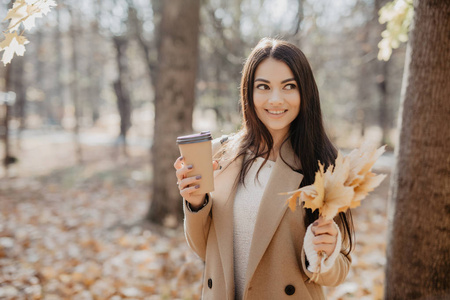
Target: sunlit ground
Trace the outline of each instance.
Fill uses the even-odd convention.
[[[0,299],[199,299],[201,289],[202,263],[187,247],[182,230],[157,228],[142,221],[148,208],[152,178],[149,153],[149,124],[136,130],[130,137],[129,158],[124,157],[118,148],[114,132],[105,130],[108,126],[98,126],[82,132],[81,139],[82,143],[83,163],[77,164],[71,133],[52,130],[27,131],[23,134],[19,154],[20,162],[9,169],[10,179],[0,178]],[[362,206],[354,210],[354,220],[356,232],[356,249],[352,255],[353,261],[352,268],[345,283],[327,291],[327,299],[382,299],[387,221],[386,216],[388,177],[379,189],[364,201]],[[392,152],[380,158],[377,170],[387,174],[393,164]],[[18,145],[13,138],[12,145]]]

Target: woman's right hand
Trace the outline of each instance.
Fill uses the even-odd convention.
[[[186,165],[184,162],[184,157],[180,157],[175,161],[174,166],[176,170],[176,174],[178,187],[180,191],[180,195],[189,202],[192,209],[197,210],[202,207],[205,200],[205,195],[190,195],[194,192],[200,187],[201,181],[201,175],[193,176],[188,177],[188,173],[194,170],[195,166],[191,165]],[[213,168],[215,171],[218,167],[218,161],[213,161]]]

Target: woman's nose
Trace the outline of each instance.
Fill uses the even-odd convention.
[[[269,103],[274,105],[279,104],[281,104],[283,100],[282,99],[281,95],[278,91],[274,90],[271,94],[269,98]]]

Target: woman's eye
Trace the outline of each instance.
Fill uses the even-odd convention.
[[[294,84],[287,84],[285,87],[285,89],[290,90],[297,88],[296,87],[296,85]]]
[[[260,84],[256,86],[257,89],[264,90],[268,90],[269,88],[270,87],[266,84]]]

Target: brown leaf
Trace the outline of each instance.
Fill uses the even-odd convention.
[[[286,205],[287,203],[289,207],[293,213],[296,209],[298,197],[299,199],[301,192],[302,191],[298,190],[294,192],[291,197],[289,197],[286,201]],[[289,194],[287,193],[282,193],[282,195],[285,194]]]
[[[364,178],[364,179],[361,183],[361,184],[355,187],[355,195],[352,201],[353,202],[359,202],[363,199],[371,192],[377,187],[379,186],[381,182],[385,179],[386,175],[383,174],[377,175],[373,173],[367,173]]]
[[[325,192],[324,181],[324,166],[319,162],[319,169],[315,175],[315,181],[313,187],[307,188],[309,187],[303,187],[304,191],[301,195],[300,200],[304,202],[304,207],[309,208],[313,211],[322,207],[324,199]]]
[[[383,154],[385,150],[385,145],[377,149],[366,142],[359,149],[355,149],[348,154],[346,158],[349,160],[350,166],[349,175],[346,181],[346,186],[352,186],[356,187],[363,181],[365,176],[371,169],[375,163],[378,158]]]

